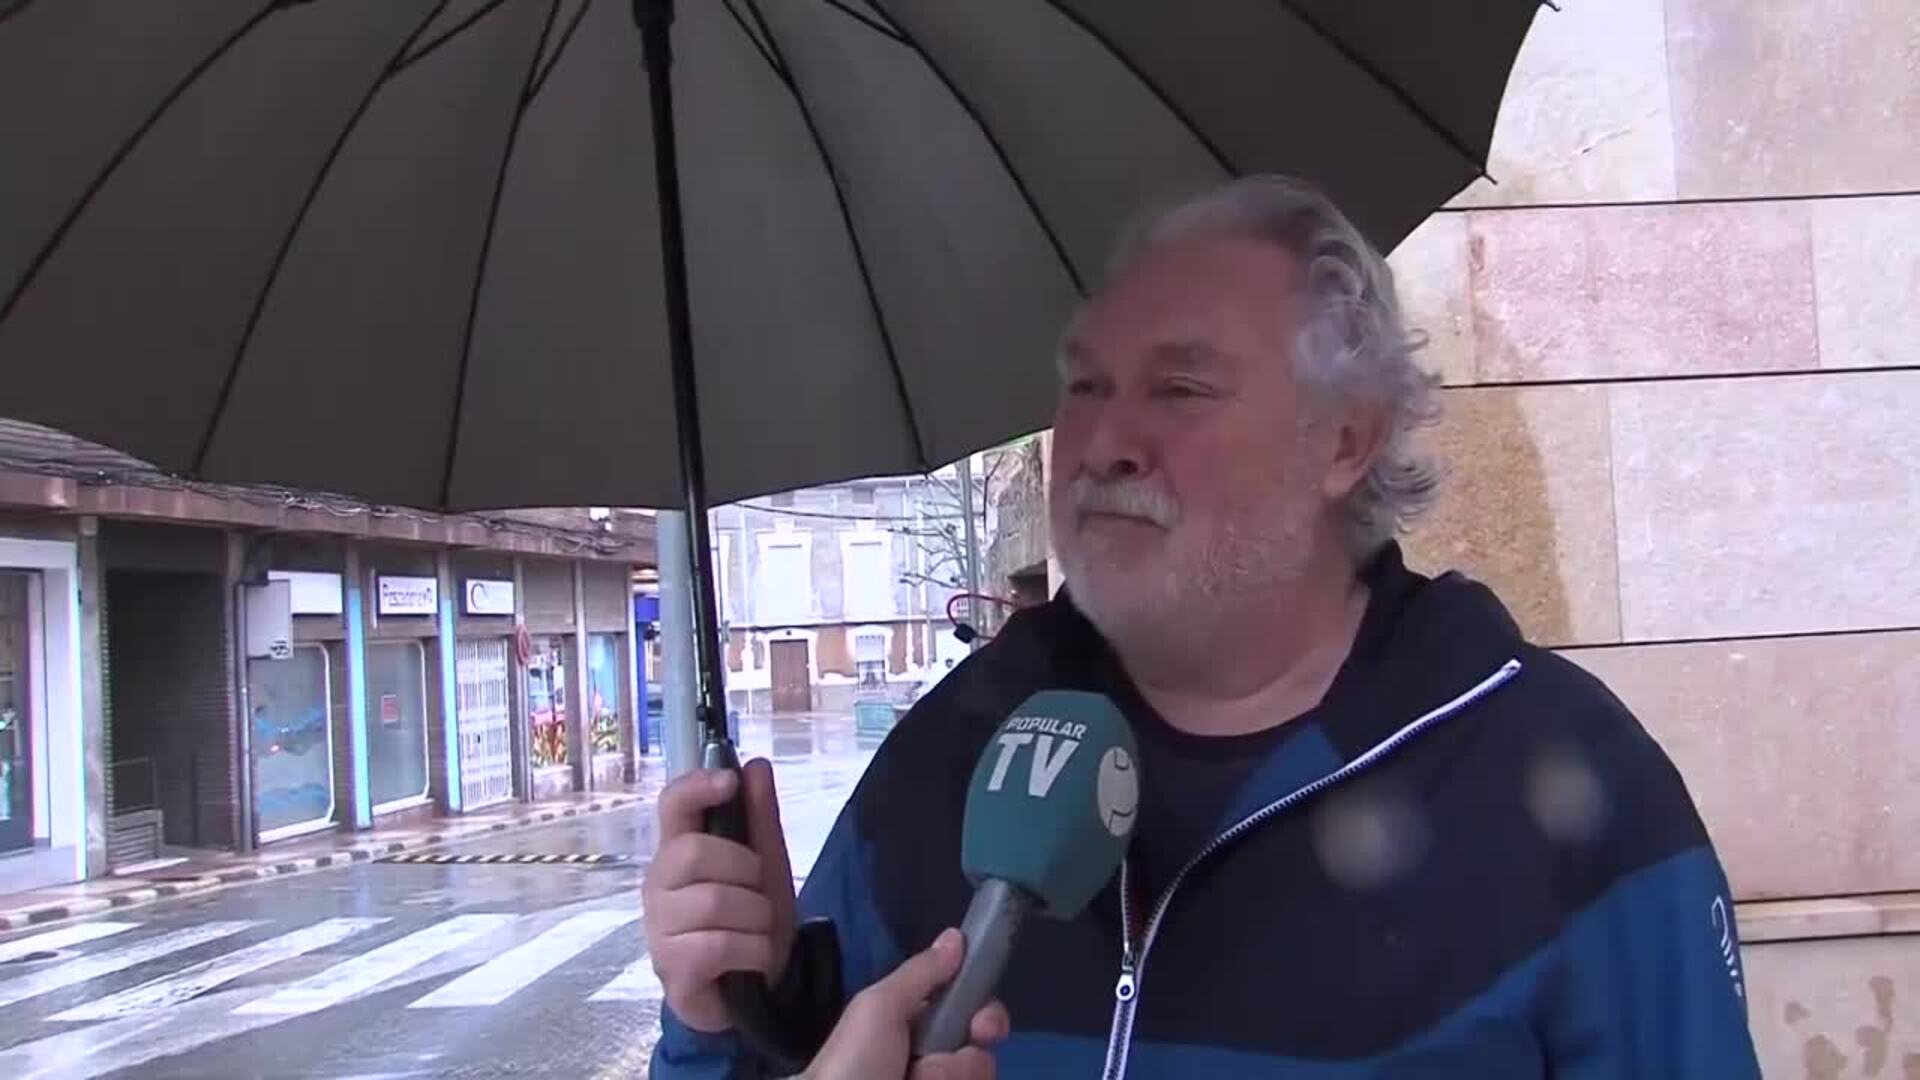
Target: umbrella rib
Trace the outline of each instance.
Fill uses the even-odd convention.
[[[1085,297],[1087,290],[1085,283],[1064,245],[1002,143],[968,95],[963,92],[945,69],[907,28],[901,26],[902,40],[921,60],[960,105],[989,144],[1004,171],[1013,184],[1065,270],[1077,293]]]
[[[1329,31],[1316,19],[1301,9],[1294,0],[1275,0],[1276,4],[1334,50],[1344,59],[1369,77],[1462,158],[1473,166],[1481,176],[1486,176],[1486,163],[1466,145],[1463,140],[1433,115],[1410,93],[1349,44]]]
[[[380,91],[396,72],[401,61],[450,0],[439,0],[402,43],[358,103],[319,167],[294,217],[283,236],[279,247],[258,292],[244,328],[238,340],[211,413],[202,432],[188,475],[200,476],[216,434],[229,406],[238,375],[278,277],[317,197],[337,159]]]
[[[908,44],[906,37],[897,28],[888,26],[850,7],[841,0],[821,0],[821,2],[862,24],[879,34],[903,45]]]
[[[540,69],[540,58],[556,21],[560,0],[551,0],[539,42],[532,51],[501,156],[475,270],[457,374],[439,502],[440,508],[450,505],[451,489],[461,436],[465,394],[480,301],[500,207],[519,132],[532,100],[531,90]]]
[[[1074,24],[1099,44],[1146,88],[1193,137],[1224,172],[1231,175],[1237,172],[1226,154],[1159,82],[1149,74],[1103,30],[1058,0],[1043,0],[1058,14]]]
[[[749,27],[734,5],[734,0],[722,0],[723,5],[743,34],[755,48],[769,68],[791,93],[795,92],[790,73],[764,42]]]
[[[505,0],[491,0],[483,6],[476,9],[460,21],[401,60],[395,67],[396,72],[407,68],[421,61],[486,16],[497,10],[504,4]]]
[[[552,55],[537,74],[525,95],[525,100],[529,103],[537,97],[551,73],[556,69],[582,21],[591,0],[580,0]]]
[[[758,0],[745,0],[761,30],[778,70],[825,165],[838,207],[880,335],[897,396],[900,402],[917,461],[923,471],[931,471],[930,457],[882,305],[869,268],[864,248],[831,153],[810,109],[792,77],[786,73],[785,60],[775,36],[766,22]],[[748,39],[755,37],[729,2],[726,7]]]
[[[283,5],[283,0],[269,0],[262,8],[232,32],[210,53],[185,74],[156,105],[145,119],[121,144],[96,175],[42,247],[0,307],[0,323],[9,316],[73,227],[124,162],[180,97],[233,48]],[[24,8],[14,8],[7,14],[13,14]]]

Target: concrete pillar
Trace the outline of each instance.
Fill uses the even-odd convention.
[[[233,735],[230,741],[235,756],[233,767],[235,803],[233,810],[233,833],[235,850],[249,853],[256,848],[257,830],[254,819],[254,776],[251,743],[253,729],[247,686],[246,625],[244,589],[247,573],[247,539],[241,533],[229,530],[225,533],[226,555],[223,582],[225,598],[224,615],[230,677],[227,681],[228,715]]]
[[[370,786],[366,672],[367,648],[366,585],[358,543],[347,541],[344,562],[345,617],[349,731],[349,768],[351,793],[351,823],[354,829],[366,829],[372,826],[372,808]]]
[[[510,726],[513,761],[513,785],[516,798],[524,802],[534,801],[534,794],[531,752],[530,709],[527,698],[527,671],[519,653],[519,635],[524,633],[527,607],[523,562],[516,556],[512,561],[515,604],[514,621],[515,635],[510,654],[509,698],[511,711]]]
[[[441,725],[440,729],[443,763],[438,782],[442,795],[440,802],[442,813],[459,814],[463,808],[458,711],[456,639],[456,604],[459,591],[453,574],[450,551],[443,549],[436,554],[436,571],[438,582],[438,650]]]
[[[572,589],[574,640],[572,669],[567,672],[567,693],[569,716],[573,787],[576,792],[590,792],[593,788],[593,764],[594,750],[591,733],[591,719],[587,712],[590,698],[586,691],[588,676],[588,637],[584,595],[583,563],[576,559],[570,563]]]
[[[646,726],[646,702],[643,689],[641,650],[646,646],[634,617],[631,580],[633,571],[629,567],[625,617],[626,696],[632,710],[627,713],[627,734],[625,740],[629,748],[628,761],[625,771],[626,782],[633,783],[640,779],[640,761],[646,749],[639,738]]]
[[[78,518],[78,560],[80,611],[79,644],[80,691],[85,802],[84,821],[85,864],[88,876],[101,876],[107,872],[108,807],[107,802],[108,745],[105,721],[107,685],[102,653],[105,629],[103,613],[105,578],[101,567],[97,517],[89,515]]]

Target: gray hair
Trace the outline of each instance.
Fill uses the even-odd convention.
[[[1426,343],[1425,335],[1406,329],[1388,263],[1327,196],[1305,183],[1284,177],[1260,176],[1235,181],[1161,211],[1131,231],[1118,248],[1109,273],[1152,246],[1198,234],[1225,234],[1269,243],[1301,260],[1308,311],[1295,355],[1297,377],[1323,402],[1361,403],[1386,410],[1388,427],[1383,443],[1365,476],[1349,495],[1344,506],[1349,547],[1356,558],[1364,560],[1409,526],[1437,497],[1441,471],[1438,461],[1415,446],[1414,432],[1439,416],[1438,379],[1417,366],[1413,355]]]

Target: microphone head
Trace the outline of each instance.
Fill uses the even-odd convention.
[[[1035,898],[1037,910],[1051,918],[1075,918],[1116,873],[1134,825],[1139,793],[1138,756],[1131,727],[1115,704],[1102,695],[1083,691],[1047,690],[1029,697],[997,730],[984,751],[971,779],[963,823],[962,868],[974,884],[991,877],[1018,886]]]

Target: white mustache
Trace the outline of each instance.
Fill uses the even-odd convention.
[[[1179,508],[1172,496],[1156,483],[1138,479],[1103,481],[1083,473],[1071,482],[1069,493],[1072,505],[1079,514],[1097,513],[1146,519],[1163,528],[1172,528],[1179,521]]]

